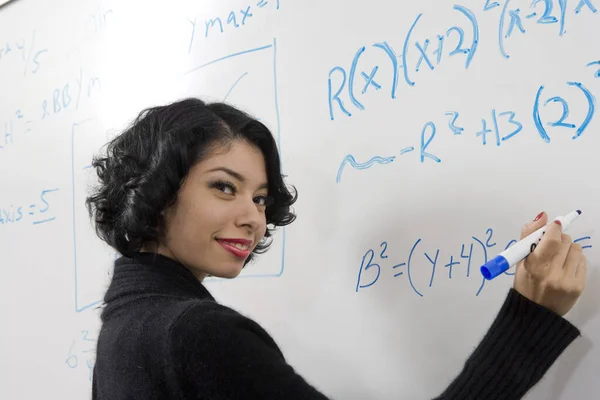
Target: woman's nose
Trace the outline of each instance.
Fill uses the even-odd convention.
[[[249,228],[253,231],[256,231],[260,225],[262,220],[265,218],[263,213],[259,209],[253,198],[248,199],[244,198],[244,200],[240,202],[240,209],[238,215],[238,219],[237,224],[240,226],[245,226]]]

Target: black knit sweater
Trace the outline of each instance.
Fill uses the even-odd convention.
[[[132,258],[121,258],[116,261],[112,282],[105,296],[105,307],[102,313],[102,327],[98,339],[92,391],[94,400],[213,399],[327,399],[324,395],[300,376],[286,361],[282,353],[269,334],[256,323],[233,310],[217,303],[203,285],[182,265],[162,255],[138,254]],[[530,301],[511,289],[490,330],[466,362],[463,370],[438,399],[519,399],[538,381],[568,345],[579,335],[579,331],[565,319]]]

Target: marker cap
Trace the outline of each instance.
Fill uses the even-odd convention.
[[[504,257],[499,255],[489,261],[480,268],[481,272],[485,279],[490,280],[501,274],[510,268],[510,264]]]

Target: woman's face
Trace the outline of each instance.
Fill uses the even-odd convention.
[[[265,211],[268,198],[266,168],[263,155],[259,148],[245,141],[236,140],[227,147],[220,147],[192,167],[179,191],[176,203],[165,211],[165,241],[158,246],[158,252],[182,263],[201,280],[207,275],[228,278],[236,277],[240,273],[247,258],[266,232],[266,220]]]

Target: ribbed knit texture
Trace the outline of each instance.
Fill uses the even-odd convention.
[[[530,388],[536,384],[565,349],[580,333],[570,322],[536,303],[530,301],[515,290],[511,289],[498,315],[482,341],[466,362],[463,370],[442,395],[436,399],[462,399],[510,400],[522,398]]]
[[[286,361],[278,346],[265,330],[254,321],[227,307],[219,304],[189,270],[175,261],[160,255],[138,254],[133,258],[121,258],[116,261],[111,285],[106,293],[93,376],[92,396],[93,400],[236,399],[267,399],[271,400],[326,399],[325,395],[300,376]],[[579,333],[569,322],[511,290],[488,333],[466,362],[463,370],[438,399],[462,399],[519,399],[538,381],[561,353]]]

